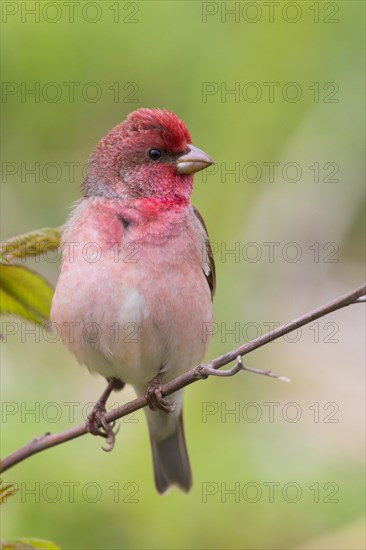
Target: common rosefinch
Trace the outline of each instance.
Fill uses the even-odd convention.
[[[161,396],[161,385],[183,373],[202,360],[208,345],[208,339],[203,337],[203,326],[213,321],[212,298],[215,288],[215,268],[204,222],[200,215],[190,203],[194,173],[211,165],[213,161],[207,154],[193,146],[186,125],[173,113],[157,109],[139,109],[109,132],[99,143],[91,156],[86,178],[82,184],[83,196],[70,216],[63,235],[63,262],[52,305],[51,318],[60,327],[63,341],[80,362],[118,386],[129,382],[139,396],[145,394],[150,408],[145,408],[151,441],[156,487],[161,494],[173,483],[187,492],[193,483],[184,435],[182,415],[182,391],[174,393],[169,400]]]

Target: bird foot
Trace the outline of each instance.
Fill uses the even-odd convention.
[[[162,384],[161,377],[162,376],[158,375],[151,380],[145,393],[145,398],[147,402],[150,409],[155,411],[158,410],[162,410],[167,413],[173,412],[175,408],[175,404],[170,400],[162,395],[162,390],[161,392]]]
[[[115,443],[115,438],[119,428],[115,429],[115,422],[109,423],[106,419],[106,410],[105,406],[109,396],[113,390],[119,390],[123,388],[124,384],[123,382],[115,378],[108,379],[108,384],[102,395],[95,405],[92,411],[88,416],[86,423],[86,425],[88,432],[96,436],[100,436],[105,438],[107,443],[107,447],[102,447],[107,453],[113,450]]]
[[[118,433],[119,427],[116,429],[114,429],[115,425],[115,421],[112,423],[107,422],[106,417],[106,410],[104,406],[97,403],[90,414],[88,416],[86,423],[86,425],[88,432],[96,436],[100,436],[106,439],[107,447],[102,447],[103,451],[109,452],[113,450],[115,444],[116,434]]]

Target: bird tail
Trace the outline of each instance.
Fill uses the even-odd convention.
[[[190,465],[185,438],[184,431],[182,411],[176,419],[175,430],[162,440],[158,439],[154,433],[150,430],[150,436],[154,467],[155,482],[157,490],[161,494],[166,492],[171,485],[176,485],[185,492],[189,491],[192,485],[192,477]],[[152,412],[152,414],[167,414],[159,412]]]

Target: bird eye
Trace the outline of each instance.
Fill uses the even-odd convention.
[[[154,161],[156,161],[160,159],[162,155],[161,151],[157,149],[150,149],[148,152],[149,157]]]

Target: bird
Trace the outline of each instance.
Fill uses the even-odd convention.
[[[183,389],[168,397],[162,397],[161,386],[201,362],[207,351],[209,340],[204,327],[213,322],[213,299],[216,283],[215,264],[204,219],[190,201],[195,173],[215,163],[210,156],[193,145],[188,129],[173,111],[155,108],[140,108],[131,113],[100,140],[90,157],[81,190],[81,197],[74,207],[64,227],[61,244],[62,260],[51,308],[51,321],[57,324],[63,342],[80,363],[106,379],[109,385],[88,420],[89,432],[106,437],[113,447],[115,433],[104,419],[106,399],[113,389],[119,390],[126,384],[132,385],[138,396],[144,395],[149,406],[144,408],[150,436],[156,489],[161,495],[174,485],[187,493],[192,487],[192,475],[183,426],[182,403]]]

